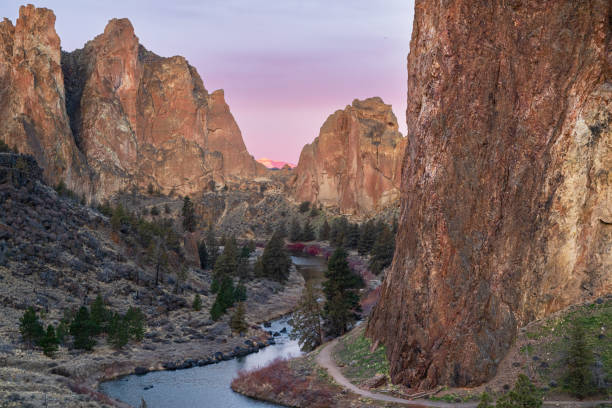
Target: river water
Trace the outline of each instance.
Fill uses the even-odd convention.
[[[142,376],[132,375],[100,384],[100,390],[111,397],[125,402],[135,407],[139,406],[142,397],[146,402],[148,408],[212,408],[277,407],[277,405],[257,401],[233,392],[230,388],[230,383],[240,370],[250,370],[265,366],[277,358],[297,357],[301,354],[297,341],[289,339],[288,334],[291,328],[288,323],[289,316],[271,322],[272,327],[265,329],[274,332],[280,332],[284,327],[288,331],[275,338],[276,344],[244,357],[205,366],[182,370],[153,372]],[[313,257],[292,257],[293,262],[306,281],[312,283],[315,287],[321,284],[326,267],[325,260]]]

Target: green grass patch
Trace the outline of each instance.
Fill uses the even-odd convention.
[[[344,375],[351,380],[360,381],[371,378],[377,374],[382,374],[389,375],[389,364],[386,355],[386,350],[384,346],[380,345],[374,352],[370,352],[372,345],[371,341],[363,335],[363,330],[359,330],[351,334],[340,340],[339,344],[335,350],[334,357],[337,363],[344,366],[343,371]]]

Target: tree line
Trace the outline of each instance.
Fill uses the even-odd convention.
[[[57,350],[59,345],[71,345],[71,348],[91,351],[97,343],[96,336],[106,335],[109,343],[114,347],[119,349],[126,345],[130,340],[139,341],[143,339],[145,331],[145,316],[139,308],[130,307],[125,314],[111,311],[105,304],[102,298],[99,294],[90,307],[82,306],[76,311],[65,311],[64,315],[57,326],[49,324],[46,330],[33,307],[28,307],[20,319],[19,330],[24,341],[30,345],[40,347],[47,356],[52,357]],[[73,342],[69,342],[71,336]]]

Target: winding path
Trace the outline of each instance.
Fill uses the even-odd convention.
[[[317,363],[322,367],[326,369],[335,382],[341,386],[358,395],[375,400],[419,407],[450,408],[472,408],[477,406],[476,402],[466,403],[449,403],[438,401],[433,401],[421,399],[417,400],[412,400],[394,397],[384,394],[364,390],[351,383],[342,373],[330,355],[339,340],[335,339],[323,347],[316,359]],[[592,407],[601,404],[611,404],[611,401],[545,401],[544,406],[571,407]]]

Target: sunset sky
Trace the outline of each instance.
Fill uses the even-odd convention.
[[[57,16],[56,28],[65,50],[73,50],[102,32],[108,20],[115,17],[126,17],[130,19],[142,44],[150,50],[162,56],[183,55],[196,67],[209,91],[223,88],[228,103],[241,129],[248,149],[256,158],[265,157],[297,163],[302,146],[313,141],[327,116],[351,103],[353,99],[379,96],[392,105],[400,123],[400,130],[405,133],[406,85],[406,58],[409,50],[414,4],[413,0],[168,0],[106,0],[46,0],[34,2],[35,6],[52,8]],[[0,4],[0,17],[7,17],[15,22],[22,1],[3,0]]]

